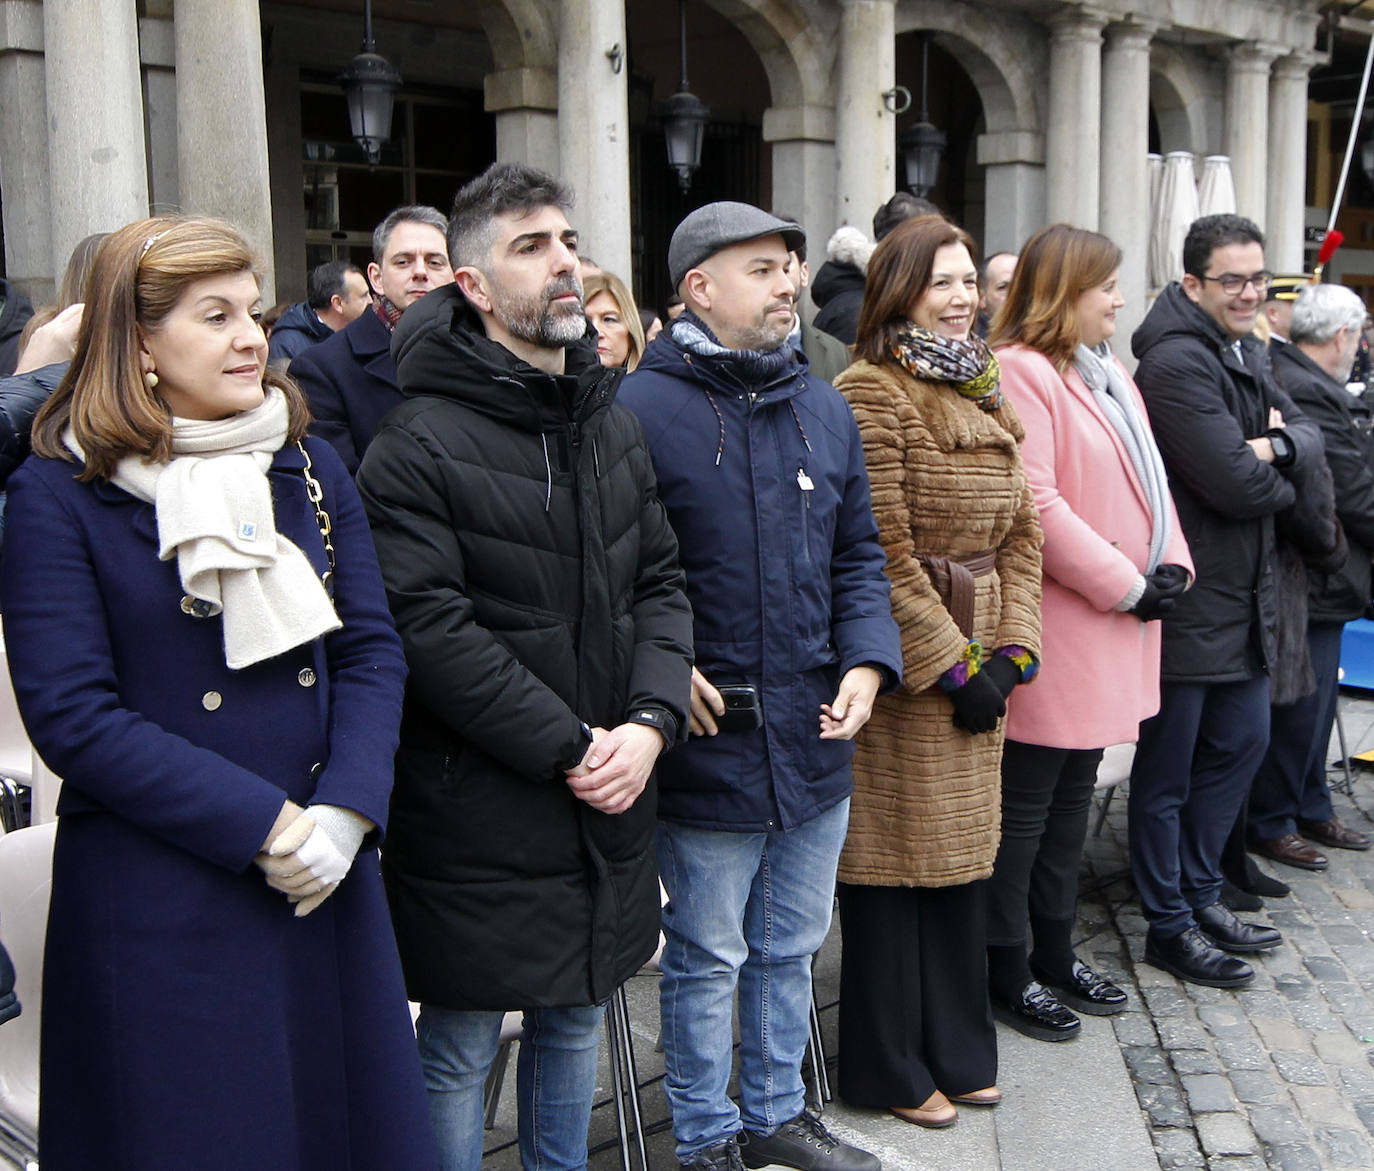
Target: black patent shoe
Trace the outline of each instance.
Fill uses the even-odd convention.
[[[1163,938],[1157,937],[1152,930],[1147,933],[1144,958],[1146,962],[1187,982],[1216,988],[1235,988],[1249,984],[1254,979],[1254,971],[1249,965],[1213,945],[1197,926],[1190,926],[1180,934]]]
[[[1038,981],[1051,989],[1060,1001],[1075,1011],[1097,1016],[1111,1015],[1123,1011],[1127,1005],[1127,995],[1122,989],[1075,957],[1068,982],[1054,980],[1035,964],[1031,963],[1031,971]]]
[[[1070,1040],[1079,1036],[1082,1022],[1047,988],[1033,979],[1015,999],[1005,1000],[995,994],[991,999],[993,1016],[1022,1034],[1040,1040],[1054,1042]]]
[[[1281,945],[1282,935],[1274,928],[1241,921],[1219,901],[1207,907],[1194,910],[1194,918],[1201,931],[1218,947],[1230,952],[1247,953],[1269,950]]]

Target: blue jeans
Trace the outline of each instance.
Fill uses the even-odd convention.
[[[831,922],[836,866],[848,825],[849,800],[789,831],[724,833],[660,821],[656,840],[660,871],[669,899],[662,918],[666,942],[662,957],[661,1012],[665,1061],[665,1086],[672,1113],[678,1157],[684,1160],[703,1148],[728,1140],[743,1127],[766,1135],[802,1112],[805,1095],[801,1067],[809,1035],[812,958],[825,939]],[[740,1107],[728,1095],[732,1064],[732,1001],[738,985],[740,1028]]]
[[[596,1084],[599,1029],[606,1008],[602,1006],[529,1009],[524,1011],[524,1034],[520,1043],[517,1072],[518,1128],[522,1166],[528,1171],[582,1171],[586,1168],[588,1128]],[[484,1083],[498,1048],[503,1013],[494,1011],[463,1011],[423,1005],[417,1023],[417,1039],[442,1171],[478,1171],[482,1160],[484,1131],[483,1102]]]

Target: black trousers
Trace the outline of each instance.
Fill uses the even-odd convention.
[[[949,1095],[963,1094],[995,1084],[997,1073],[996,1037],[988,999],[985,945],[985,882],[937,888],[837,885],[843,940],[839,1018],[839,1093],[851,1105],[874,1108],[913,1107],[923,1104],[937,1088]]]
[[[988,884],[988,944],[995,946],[1025,945],[1028,913],[1032,920],[1071,920],[1075,917],[1082,850],[1090,814],[1091,798],[1104,749],[1074,750],[1005,741],[1002,762],[1002,835],[993,874]]]

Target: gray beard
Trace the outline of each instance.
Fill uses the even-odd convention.
[[[586,333],[586,318],[580,298],[581,290],[574,277],[551,285],[536,297],[507,296],[493,281],[493,313],[513,336],[529,344],[545,349],[563,348],[575,344]],[[553,311],[552,304],[553,299],[569,292],[578,292],[579,302],[575,312]]]

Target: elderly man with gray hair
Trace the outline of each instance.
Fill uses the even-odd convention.
[[[1320,425],[1335,487],[1335,507],[1349,546],[1345,565],[1330,575],[1309,571],[1308,641],[1318,689],[1295,703],[1271,708],[1271,742],[1251,789],[1248,828],[1253,848],[1268,858],[1303,869],[1325,870],[1329,860],[1313,845],[1365,851],[1371,844],[1370,836],[1346,826],[1335,815],[1326,784],[1325,755],[1336,711],[1341,634],[1345,621],[1364,615],[1371,605],[1371,552],[1374,548],[1374,440],[1352,415],[1352,397],[1345,387],[1357,350],[1367,310],[1360,297],[1344,286],[1321,284],[1304,288],[1293,307],[1289,344],[1273,351],[1274,375],[1307,417]]]

